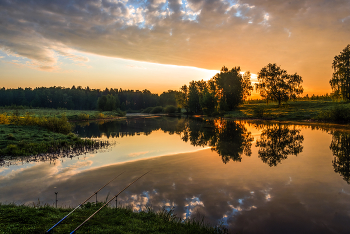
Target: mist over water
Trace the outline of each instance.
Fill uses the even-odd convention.
[[[54,192],[58,192],[58,205],[64,207],[77,205],[118,174],[124,171],[126,172],[97,194],[98,201],[104,201],[112,197],[138,176],[149,170],[153,170],[129,188],[117,198],[118,206],[128,206],[137,211],[150,206],[156,209],[173,209],[176,215],[183,218],[203,218],[213,225],[221,224],[226,226],[234,233],[347,233],[350,228],[350,153],[350,132],[321,125],[293,125],[284,123],[229,121],[222,119],[201,119],[163,118],[136,118],[114,121],[76,124],[75,132],[81,136],[91,138],[107,139],[114,144],[108,149],[71,158],[62,158],[52,161],[21,163],[0,168],[0,202],[5,203],[30,204],[37,203],[54,205],[55,199]],[[117,202],[111,202],[109,206],[115,206]],[[94,202],[94,197],[89,201]]]

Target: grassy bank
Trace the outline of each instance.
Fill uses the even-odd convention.
[[[224,233],[227,231],[208,226],[201,222],[191,221],[182,222],[170,212],[155,212],[151,210],[135,213],[129,209],[123,208],[114,209],[116,208],[105,207],[75,233],[175,233]],[[47,206],[41,207],[34,207],[10,205],[0,205],[0,234],[35,233],[44,233],[62,218],[69,213],[72,209],[55,208]],[[69,233],[72,231],[99,208],[103,204],[94,205],[88,204],[77,210],[54,229],[54,233]]]
[[[309,100],[307,101],[298,101],[285,103],[280,106],[276,103],[270,103],[267,105],[266,103],[250,102],[246,103],[242,105],[235,111],[228,112],[223,116],[228,118],[247,119],[270,119],[282,121],[298,121],[311,120],[329,122],[350,122],[350,114],[346,115],[350,110],[350,104],[343,102],[322,101],[316,100]]]
[[[4,156],[24,156],[44,154],[66,155],[71,154],[77,155],[103,147],[108,146],[108,142],[99,141],[87,139],[83,139],[71,132],[73,127],[63,112],[60,117],[54,116],[47,116],[49,117],[32,115],[27,112],[23,117],[17,112],[9,114],[5,113],[0,114],[0,159]]]
[[[53,132],[42,127],[38,126],[28,126],[6,125],[0,125],[0,156],[21,156],[36,155],[44,153],[53,153],[58,154],[66,152],[83,152],[103,146],[109,143],[95,141],[87,139],[82,139],[74,134],[73,133],[65,134]]]
[[[24,117],[28,114],[34,117],[57,117],[59,118],[65,115],[69,121],[75,121],[94,120],[99,119],[110,119],[125,116],[126,113],[122,111],[103,111],[105,112],[86,110],[75,110],[53,109],[31,109],[21,108],[13,109],[2,107],[0,110],[0,114],[15,115]]]

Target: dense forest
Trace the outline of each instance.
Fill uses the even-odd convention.
[[[108,110],[118,109],[125,110],[140,110],[148,107],[172,105],[176,105],[176,101],[175,97],[176,91],[171,90],[164,92],[160,95],[151,93],[150,91],[146,89],[142,91],[136,90],[109,89],[107,88],[103,91],[98,89],[82,88],[81,86],[69,88],[59,87],[54,86],[49,88],[43,87],[33,89],[29,88],[6,89],[4,88],[0,89],[0,106],[10,106],[14,105],[19,106],[37,107],[44,108],[59,108],[81,110],[97,110],[95,109]]]

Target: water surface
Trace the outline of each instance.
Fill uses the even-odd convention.
[[[131,206],[135,210],[141,210],[148,206],[158,209],[173,209],[176,214],[184,219],[189,218],[202,218],[214,225],[221,224],[229,228],[232,233],[350,233],[350,135],[348,131],[328,126],[317,125],[258,122],[239,122],[206,119],[164,118],[136,118],[109,122],[93,123],[85,123],[77,126],[75,132],[84,137],[107,139],[114,144],[109,149],[72,158],[62,158],[54,161],[21,163],[0,168],[0,202],[13,202],[21,204],[46,203],[53,205],[55,200],[54,192],[58,192],[58,206],[74,206],[78,204],[104,184],[121,172],[126,172],[98,194],[98,200],[103,201],[113,196],[135,178],[148,170],[152,171],[117,198],[118,206]],[[112,201],[111,206],[117,205]]]

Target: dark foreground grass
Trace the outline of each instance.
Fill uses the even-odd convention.
[[[292,101],[285,103],[280,106],[276,103],[257,103],[249,102],[242,105],[235,111],[227,112],[224,116],[228,118],[245,119],[265,119],[269,120],[290,121],[298,121],[313,120],[329,122],[349,122],[350,118],[344,117],[337,119],[337,113],[344,113],[338,110],[350,110],[350,104],[345,102],[322,101],[320,100],[310,100],[306,101]]]
[[[202,222],[198,222],[194,220],[183,222],[171,213],[166,211],[160,212],[155,212],[150,209],[146,211],[135,213],[126,208],[116,208],[105,207],[91,219],[80,228],[76,233],[155,233],[172,233],[176,234],[183,233],[193,234],[198,233],[227,233],[226,229],[208,226]],[[7,234],[44,233],[73,209],[54,208],[48,206],[40,207],[29,207],[23,205],[19,206],[11,204],[9,205],[0,205],[0,234]],[[54,228],[54,232],[49,233],[69,233],[72,231],[99,208],[103,204],[93,205],[89,204],[77,210],[60,224]]]
[[[99,142],[88,139],[83,139],[72,133],[67,134],[56,133],[39,126],[29,126],[7,125],[0,125],[0,156],[23,156],[36,155],[44,153],[62,153],[65,151],[83,151],[89,148],[95,148],[102,144],[106,144],[108,143]]]

